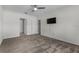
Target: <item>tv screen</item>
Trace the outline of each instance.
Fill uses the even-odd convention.
[[[47,19],[47,24],[55,24],[56,22],[56,17],[52,18]]]

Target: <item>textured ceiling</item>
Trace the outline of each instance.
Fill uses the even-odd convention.
[[[30,14],[39,15],[40,14],[41,15],[49,12],[52,11],[56,10],[58,8],[64,7],[64,5],[38,5],[38,7],[47,7],[44,9],[38,10],[34,12],[30,12],[32,11],[32,9],[31,5],[5,5],[2,7],[6,10],[10,10],[22,13],[28,12],[26,13]]]

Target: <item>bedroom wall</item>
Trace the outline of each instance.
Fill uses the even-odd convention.
[[[12,11],[4,10],[3,13],[3,37],[4,39],[14,37],[16,37],[20,35],[20,24],[19,21],[20,23],[20,18],[21,18],[23,14],[17,13]]]
[[[21,25],[20,18],[24,18],[25,20],[25,26],[24,31],[25,29],[25,34],[28,35],[37,34],[38,32],[38,28],[37,30],[38,27],[37,22],[37,18],[34,16],[26,14],[28,15],[26,15],[22,13],[14,12],[16,11],[7,10],[3,10],[3,37],[4,39],[9,38],[20,36],[21,29]]]
[[[3,32],[2,34],[2,26],[3,28],[2,23],[3,23],[2,16],[2,6],[0,6],[0,44],[1,44],[3,39],[2,36]]]
[[[53,12],[53,11],[49,14],[41,18],[41,35],[47,36],[53,38],[55,38],[59,40],[69,42],[70,43],[79,45],[79,6],[70,6],[65,8],[59,9],[57,9],[57,10]],[[47,20],[45,19],[50,18],[52,17],[56,17],[57,19],[57,23],[55,24],[47,24]]]

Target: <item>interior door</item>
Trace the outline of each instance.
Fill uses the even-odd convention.
[[[38,33],[40,36],[41,32],[41,22],[42,21],[38,20]]]
[[[20,34],[22,35],[26,34],[24,32],[25,27],[24,29],[25,26],[24,23],[25,23],[25,19],[23,18],[22,18],[20,20],[21,31]]]

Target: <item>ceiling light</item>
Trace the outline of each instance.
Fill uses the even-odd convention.
[[[35,12],[37,9],[38,8],[34,8]]]

